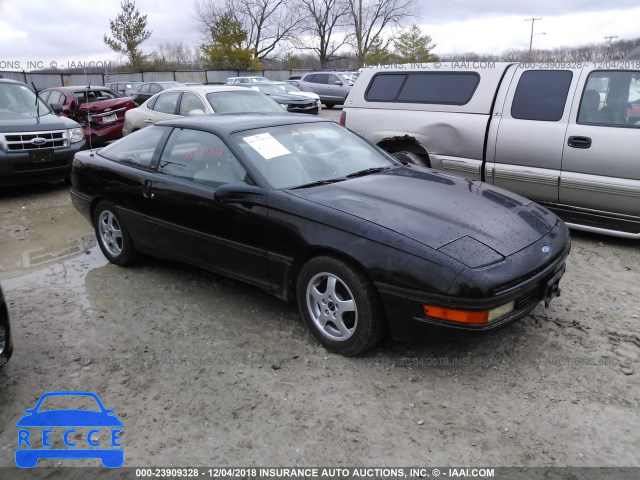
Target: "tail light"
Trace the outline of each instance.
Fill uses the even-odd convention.
[[[341,126],[345,126],[346,122],[346,111],[343,110],[340,116],[339,123]]]

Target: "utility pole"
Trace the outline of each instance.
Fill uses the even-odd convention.
[[[529,47],[529,58],[531,58],[533,36],[535,21],[539,21],[543,19],[542,18],[538,18],[532,17],[533,18],[525,19],[525,21],[531,22],[530,44]]]
[[[615,39],[620,38],[617,36],[612,36],[614,35],[610,36],[604,36],[604,39],[608,41],[608,44],[605,58],[608,59],[609,59],[610,55],[611,47],[612,40]]]

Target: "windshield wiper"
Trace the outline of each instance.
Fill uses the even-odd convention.
[[[345,180],[345,178],[336,178],[334,179],[328,179],[320,180],[301,185],[291,188],[291,190],[306,188],[330,184],[338,182]]]
[[[387,170],[392,167],[385,166],[387,167],[374,167],[355,172],[350,174],[345,177],[350,178],[352,178],[364,176],[371,174],[380,172],[386,170]]]

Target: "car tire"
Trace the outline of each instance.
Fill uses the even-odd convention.
[[[311,332],[327,350],[341,355],[350,356],[358,355],[372,348],[381,341],[384,336],[386,323],[377,293],[369,280],[363,273],[344,262],[333,257],[321,256],[309,260],[301,269],[297,279],[296,293],[300,312]]]
[[[326,103],[324,104],[327,109],[333,109],[335,105],[335,104],[330,103]]]
[[[116,211],[114,205],[109,202],[103,201],[96,206],[93,217],[95,233],[98,243],[105,257],[112,263],[122,266],[126,266],[135,262],[138,258],[138,254],[134,247],[127,230]]]
[[[397,159],[403,162],[415,165],[429,167],[431,166],[428,158],[413,152],[405,151],[392,152],[392,155]]]

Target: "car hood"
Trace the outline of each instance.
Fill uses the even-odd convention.
[[[287,94],[272,94],[267,96],[280,103],[299,104],[303,104],[312,103],[311,99],[297,95]]]
[[[39,117],[19,118],[13,118],[4,120],[0,120],[0,133],[10,133],[61,130],[71,128],[78,128],[79,126],[76,122],[67,118],[58,116],[53,114],[48,114]]]
[[[399,167],[383,172],[327,185],[289,191],[293,195],[360,218],[410,238],[434,249],[443,249],[443,253],[456,257],[456,253],[466,246],[486,251],[486,247],[505,257],[517,252],[530,245],[548,233],[557,224],[557,217],[547,210],[524,198],[480,181],[467,180],[431,170],[412,167]],[[461,240],[454,248],[449,244]]]
[[[121,421],[114,415],[108,415],[102,412],[86,410],[52,410],[23,416],[16,424],[17,427],[115,427],[119,427],[123,425]]]

